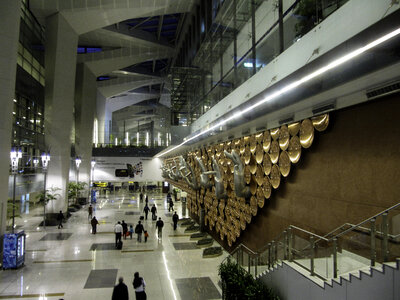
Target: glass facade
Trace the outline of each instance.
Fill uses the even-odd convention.
[[[192,37],[189,41],[201,41],[195,46],[183,44],[179,58],[171,72],[172,82],[172,89],[171,96],[174,120],[176,125],[184,122],[189,125],[243,83],[262,69],[268,67],[269,63],[277,56],[299,40],[313,28],[349,0],[287,0],[271,1],[249,0],[237,0],[225,1],[216,0],[207,2],[199,6],[198,13],[194,18],[193,27],[198,23],[200,30],[193,30],[194,35],[198,34],[200,38]],[[208,27],[208,32],[204,34],[202,27]],[[191,64],[191,68],[183,67]],[[207,12],[212,15],[207,17]],[[202,13],[205,8],[206,14]]]

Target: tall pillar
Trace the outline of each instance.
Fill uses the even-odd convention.
[[[80,156],[82,160],[79,171],[79,181],[87,183],[87,187],[89,187],[90,181],[93,135],[93,129],[97,92],[96,77],[85,64],[79,64],[77,67],[75,91],[75,149],[76,155]]]
[[[48,170],[47,185],[49,188],[54,187],[61,188],[60,199],[49,202],[47,209],[48,213],[57,213],[59,210],[66,211],[67,203],[68,199],[67,194],[67,189],[70,165],[71,147],[71,141],[70,137],[73,123],[74,93],[78,36],[70,26],[62,15],[58,14],[54,14],[46,19],[45,65],[46,69],[45,112],[45,122],[46,144],[51,153],[51,159]]]
[[[19,36],[20,18],[20,13],[21,2],[13,0],[2,0],[0,3],[0,39],[1,43],[0,52],[0,101],[1,105],[0,114],[0,200],[0,233],[3,237],[6,227],[9,172],[10,166],[10,154],[11,144],[13,101],[15,93],[15,85],[17,62],[17,53]]]
[[[106,98],[98,91],[97,90],[96,109],[97,122],[98,130],[98,143],[103,144],[101,143],[106,143],[108,142],[108,138],[106,138]]]

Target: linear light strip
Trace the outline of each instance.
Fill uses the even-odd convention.
[[[171,280],[169,269],[167,264],[166,255],[165,257],[165,253],[164,251],[162,252],[163,260],[164,264],[166,272],[167,272],[167,277],[169,281],[171,290],[174,298],[174,300],[178,300],[177,299],[173,285],[172,278]]]
[[[337,59],[323,67],[309,74],[298,80],[291,83],[279,90],[267,96],[256,103],[239,112],[238,112],[224,120],[223,120],[203,131],[195,135],[184,141],[180,144],[168,150],[163,153],[158,154],[154,157],[159,157],[163,156],[172,151],[184,145],[190,141],[211,131],[219,127],[224,125],[230,121],[237,118],[242,116],[248,112],[263,104],[276,98],[283,94],[288,92],[305,83],[323,74],[328,71],[333,69],[349,61],[363,53],[387,41],[400,34],[400,28],[399,28],[379,38],[372,42],[349,53]]]

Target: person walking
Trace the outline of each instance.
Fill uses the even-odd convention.
[[[170,199],[168,211],[170,212],[171,209],[173,212],[173,208],[174,204],[172,199]]]
[[[169,203],[171,199],[172,199],[171,194],[169,191],[167,194],[167,203]]]
[[[147,296],[145,292],[146,283],[142,277],[140,277],[138,272],[135,272],[134,275],[133,286],[135,290],[136,300],[146,300],[147,298]]]
[[[115,234],[115,244],[117,248],[119,242],[120,244],[121,242],[121,237],[123,230],[121,223],[121,222],[118,221],[118,222],[115,226],[114,230]]]
[[[148,232],[145,230],[144,231],[144,237],[145,243],[146,243],[149,236]]]
[[[99,223],[95,216],[94,216],[91,221],[92,230],[92,234],[96,234],[97,230],[97,226]]]
[[[57,218],[58,222],[59,220],[58,229],[63,228],[63,224],[62,223],[64,219],[64,217],[62,212],[60,209],[59,215],[58,213]]]
[[[123,236],[126,241],[126,236],[128,231],[128,227],[127,222],[126,224],[124,220],[123,219],[121,225],[123,229]]]
[[[172,218],[173,222],[173,227],[175,231],[177,228],[177,224],[179,219],[179,215],[178,217],[176,210]]]
[[[132,239],[134,231],[133,226],[134,225],[130,225],[129,230],[130,235],[130,239]]]
[[[160,216],[158,220],[156,223],[156,227],[158,230],[158,238],[161,239],[162,239],[162,229],[164,225],[164,223],[161,218]]]
[[[144,230],[144,228],[142,224],[141,225],[141,221],[139,221],[135,228],[135,232],[137,235],[137,241],[140,242],[141,242],[141,237]]]
[[[151,209],[152,216],[152,220],[156,220],[157,215],[156,217],[157,210],[155,205],[154,203]]]
[[[146,195],[145,200],[145,205],[148,206],[148,195]]]
[[[129,295],[127,286],[123,283],[123,277],[119,277],[118,281],[120,282],[114,287],[112,296],[112,300],[129,300]]]
[[[142,192],[140,194],[140,202],[143,202],[143,196],[144,196]]]
[[[150,208],[146,205],[145,204],[144,210],[143,210],[145,214],[145,218],[147,221],[149,210],[150,212]]]
[[[89,220],[92,219],[93,215],[92,217],[93,212],[93,208],[91,204],[88,208],[88,218]]]

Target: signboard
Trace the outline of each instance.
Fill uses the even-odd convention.
[[[94,181],[111,182],[146,182],[163,181],[160,168],[161,166],[161,161],[157,158],[123,157],[97,157],[94,172]]]

